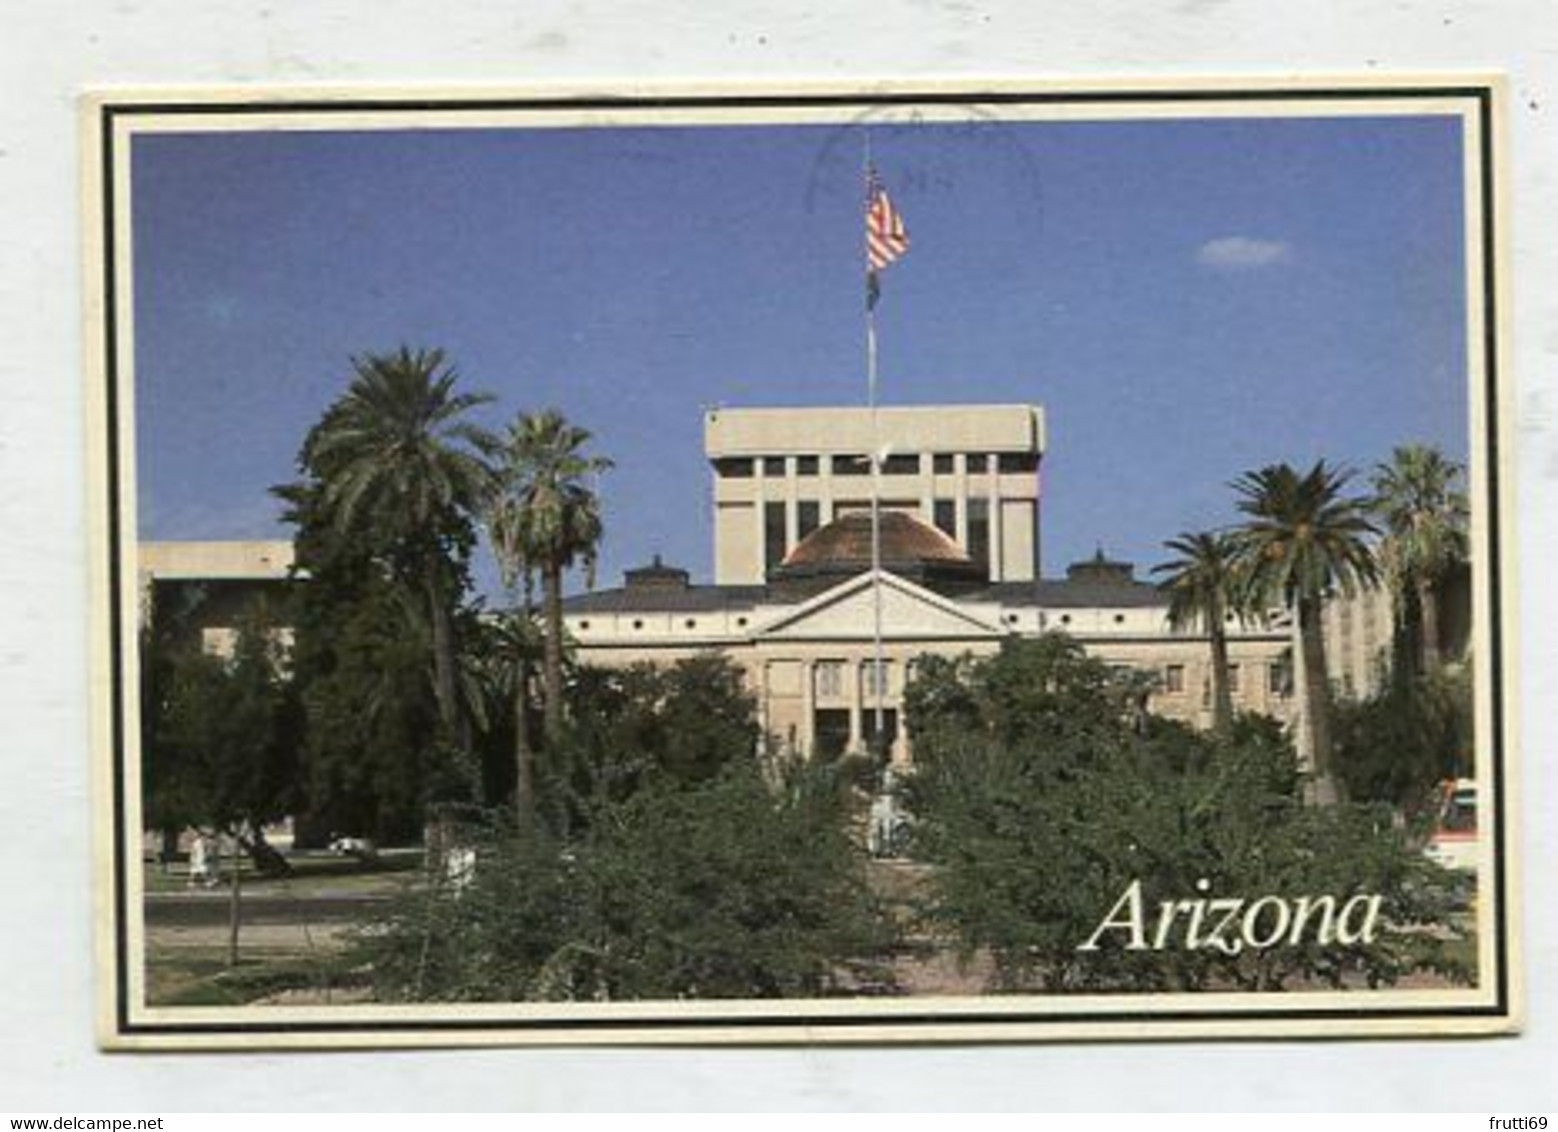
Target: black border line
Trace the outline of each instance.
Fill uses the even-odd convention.
[[[114,965],[116,1016],[120,1033],[133,1027],[128,1018],[128,950],[126,932],[128,905],[127,863],[124,855],[126,815],[124,684],[121,594],[122,533],[119,527],[121,502],[119,431],[118,327],[115,232],[116,224],[114,125],[112,112],[106,106],[101,113],[100,159],[102,166],[103,311],[105,378],[104,400],[108,466],[106,494],[109,565],[107,602],[112,670],[110,679],[113,839],[109,851],[114,877],[115,952]]]
[[[1488,82],[1446,86],[1152,89],[1000,92],[895,90],[881,93],[832,94],[510,96],[489,98],[344,98],[230,103],[166,100],[103,103],[99,107],[102,206],[105,399],[108,461],[109,638],[113,664],[110,681],[114,843],[109,854],[114,879],[116,1036],[457,1033],[692,1031],[714,1028],[788,1030],[853,1028],[866,1041],[872,1028],[981,1026],[995,1031],[1036,1025],[1132,1027],[1175,1023],[1483,1018],[1510,1018],[1506,798],[1499,489],[1497,233],[1493,86]],[[1494,807],[1493,886],[1495,891],[1496,999],[1489,1005],[1449,1007],[1418,1006],[1303,1009],[1299,998],[1293,1008],[1246,1011],[1208,1010],[1013,1013],[980,1011],[875,1014],[766,1016],[710,1014],[621,1018],[417,1019],[167,1023],[131,1021],[128,992],[125,730],[121,584],[122,554],[116,281],[115,121],[146,115],[272,115],[415,111],[462,112],[637,109],[642,110],[931,105],[1013,105],[1249,102],[1420,101],[1426,99],[1473,100],[1478,110],[1481,213],[1485,442],[1491,696],[1491,779],[1499,804]],[[1091,1035],[1112,1040],[1201,1040],[1248,1035],[1175,1035],[1130,1033]],[[1374,1036],[1342,1033],[1325,1037],[1350,1038]],[[994,1041],[1026,1036],[1007,1033]]]
[[[1480,188],[1482,212],[1481,243],[1482,271],[1485,436],[1485,473],[1487,480],[1488,559],[1486,569],[1489,603],[1491,752],[1494,805],[1494,884],[1498,913],[1494,925],[1498,969],[1497,1003],[1507,1010],[1509,1005],[1509,897],[1504,849],[1508,832],[1506,812],[1511,801],[1507,790],[1504,719],[1502,610],[1501,579],[1498,367],[1497,208],[1499,202],[1495,163],[1492,93],[1489,89],[1478,101]]]

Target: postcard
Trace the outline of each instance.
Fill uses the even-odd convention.
[[[100,91],[82,103],[91,453],[101,1042],[115,1049],[495,1044],[1015,1041],[1492,1034],[1518,1029],[1509,435],[1499,191],[1501,84],[1485,75],[1361,79],[479,89],[267,88]]]

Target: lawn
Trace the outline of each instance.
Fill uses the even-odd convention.
[[[310,1002],[326,1003],[339,998],[361,999],[360,979],[353,971],[345,951],[335,949],[300,952],[296,950],[245,948],[236,967],[227,967],[225,948],[204,946],[170,947],[148,944],[146,998],[150,1006],[242,1006],[291,992],[305,992]]]

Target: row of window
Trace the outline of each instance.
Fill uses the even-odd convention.
[[[779,456],[759,457],[724,457],[712,461],[719,478],[752,478],[759,469],[766,478],[777,478],[786,476],[786,458]],[[864,453],[827,456],[832,476],[865,476],[870,474],[870,461]],[[995,453],[997,468],[1001,474],[1036,473],[1039,457],[1034,453]],[[917,475],[922,472],[922,457],[918,454],[890,454],[882,462],[884,476]],[[795,456],[795,476],[813,477],[818,475],[823,457],[815,455]],[[954,455],[949,453],[930,453],[931,470],[935,475],[950,475],[954,473]],[[984,472],[987,465],[986,454],[967,454],[967,469],[975,475]]]
[[[1292,693],[1292,676],[1288,665],[1277,663],[1266,666],[1267,692],[1273,696],[1286,696]],[[1186,670],[1183,664],[1166,665],[1163,674],[1163,691],[1169,695],[1183,695],[1186,690]],[[1233,663],[1228,666],[1228,678],[1230,694],[1239,695],[1243,678],[1241,664]],[[1211,683],[1209,678],[1202,683],[1201,696],[1203,706],[1209,707],[1211,703]]]
[[[844,679],[846,668],[846,661],[820,661],[814,667],[816,695],[820,698],[840,697],[846,693]],[[863,693],[868,696],[889,693],[891,662],[884,661],[878,666],[873,660],[860,664],[860,669]]]

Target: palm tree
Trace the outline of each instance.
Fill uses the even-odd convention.
[[[1304,712],[1315,778],[1313,796],[1321,804],[1334,802],[1338,796],[1332,761],[1328,679],[1321,618],[1326,598],[1337,589],[1347,594],[1377,579],[1377,568],[1369,541],[1375,530],[1368,517],[1366,501],[1341,495],[1352,473],[1330,467],[1321,459],[1304,475],[1285,463],[1243,474],[1232,486],[1240,496],[1237,506],[1249,518],[1233,535],[1238,568],[1246,573],[1252,600],[1266,606],[1280,601],[1295,612],[1300,636],[1300,661],[1305,680]]]
[[[1154,574],[1164,575],[1158,586],[1169,596],[1168,619],[1175,630],[1205,626],[1211,653],[1214,732],[1225,737],[1231,729],[1233,712],[1226,627],[1227,615],[1240,609],[1240,576],[1235,567],[1235,547],[1228,534],[1213,532],[1185,532],[1163,544],[1180,557],[1152,568]]]
[[[599,504],[590,480],[613,465],[608,459],[581,453],[592,434],[568,422],[558,411],[549,409],[538,413],[521,413],[510,424],[496,448],[496,488],[488,513],[494,548],[510,581],[532,571],[540,575],[543,593],[544,646],[543,650],[544,718],[548,738],[560,732],[563,712],[562,576],[567,569],[580,562],[587,572],[588,584],[593,585],[596,549],[603,532]]]
[[[1394,448],[1391,463],[1377,465],[1372,480],[1375,496],[1370,505],[1386,530],[1380,554],[1399,597],[1414,591],[1419,611],[1421,671],[1431,673],[1440,668],[1439,625],[1439,588],[1448,570],[1467,559],[1468,500],[1455,486],[1464,469],[1430,446],[1409,445]]]
[[[486,495],[489,473],[480,455],[489,438],[463,417],[472,408],[492,399],[486,394],[456,392],[457,375],[440,350],[411,350],[404,346],[394,353],[353,358],[354,377],[347,391],[330,408],[304,441],[303,462],[319,479],[319,503],[342,535],[370,538],[384,547],[390,567],[422,593],[431,643],[433,683],[441,723],[447,736],[461,748],[469,748],[469,726],[459,695],[452,608],[460,581],[450,554],[458,554],[470,513]]]

